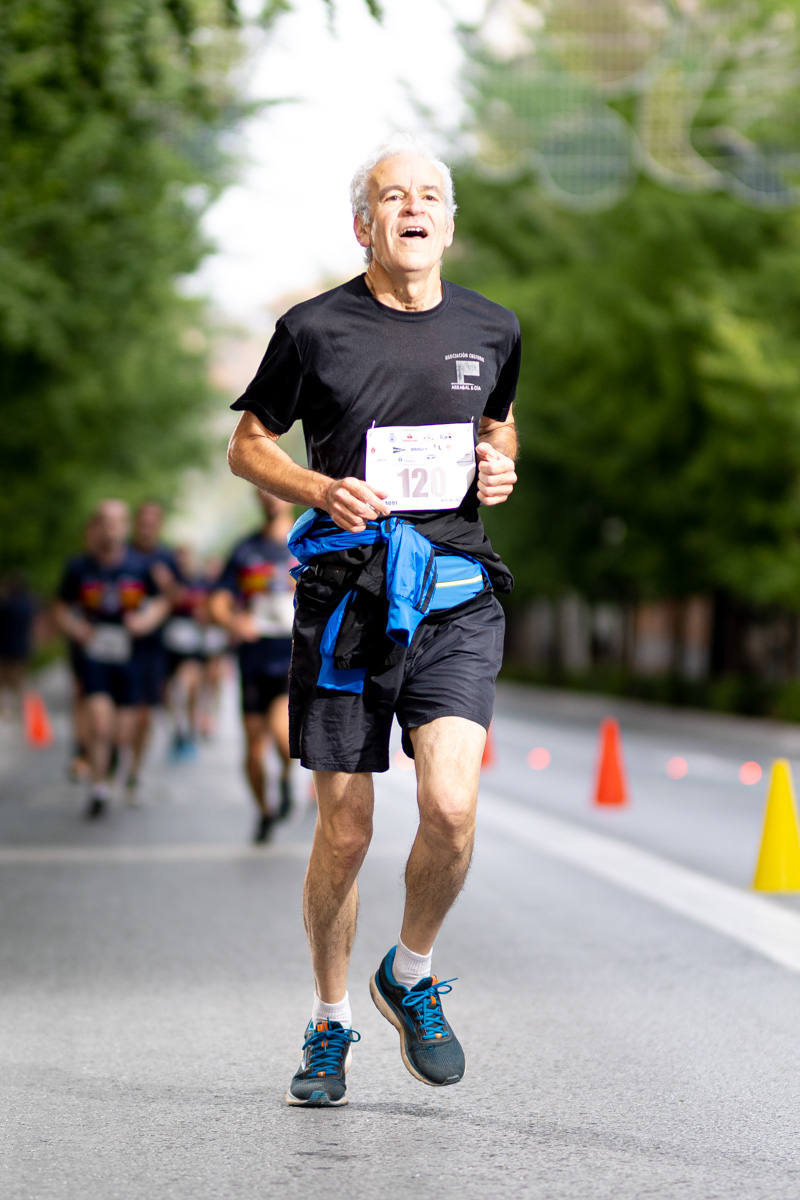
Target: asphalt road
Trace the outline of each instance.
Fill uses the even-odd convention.
[[[478,845],[468,885],[438,941],[434,968],[442,978],[459,977],[445,1008],[467,1051],[467,1074],[459,1086],[438,1090],[419,1085],[402,1067],[395,1033],[369,1001],[368,978],[399,929],[403,861],[413,835],[413,775],[400,764],[379,781],[375,839],[361,878],[361,912],[351,980],[356,1046],[346,1109],[309,1111],[284,1107],[283,1095],[296,1063],[312,996],[298,902],[313,821],[306,774],[297,770],[298,810],[266,848],[249,847],[251,814],[239,774],[235,700],[228,696],[221,735],[194,763],[167,766],[163,729],[153,746],[142,809],[115,808],[105,822],[89,826],[80,817],[84,793],[64,780],[65,728],[57,679],[49,685],[59,743],[50,750],[25,751],[7,726],[0,734],[0,1116],[0,1194],[7,1200],[347,1196],[534,1197],[795,1200],[800,1193],[800,908],[797,896],[761,896],[750,891],[767,788],[738,782],[740,762],[785,756],[800,763],[800,730],[512,688],[502,689],[494,731],[495,765],[484,773]],[[623,810],[595,811],[590,800],[599,719],[619,715],[633,799]],[[534,746],[550,750],[548,769],[533,772],[526,758]],[[667,779],[665,763],[680,754],[688,763],[685,779]]]

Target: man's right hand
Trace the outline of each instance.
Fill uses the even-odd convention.
[[[244,642],[253,642],[259,640],[261,636],[261,632],[253,614],[248,611],[241,611],[234,613],[228,626],[228,632],[237,644]]]
[[[333,480],[327,488],[325,494],[325,509],[336,524],[344,530],[355,533],[362,532],[366,527],[367,521],[390,515],[390,511],[383,502],[387,493],[370,488],[364,481],[351,477],[338,480]]]
[[[75,619],[69,634],[70,638],[79,645],[83,647],[87,646],[91,640],[94,632],[94,629],[91,623],[82,618],[75,618]]]

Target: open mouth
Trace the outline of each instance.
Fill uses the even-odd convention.
[[[402,231],[400,236],[403,238],[419,238],[423,239],[427,237],[427,232],[421,227],[412,226],[407,228]]]

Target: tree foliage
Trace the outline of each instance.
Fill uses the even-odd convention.
[[[247,111],[232,90],[230,69],[240,56],[238,0],[4,0],[0,8],[0,392],[3,420],[0,507],[4,566],[25,567],[41,585],[49,584],[66,549],[75,545],[89,507],[105,493],[137,499],[153,493],[168,498],[182,467],[201,463],[208,449],[203,416],[214,397],[208,374],[208,319],[203,304],[181,293],[181,278],[194,272],[209,249],[200,231],[200,218],[232,174],[224,136]],[[290,4],[264,2],[259,23],[267,25]],[[334,0],[319,0],[322,17]]]
[[[516,413],[521,434],[520,481],[511,510],[489,516],[493,539],[516,568],[520,597],[577,589],[588,597],[627,600],[674,597],[718,588],[752,603],[800,606],[800,219],[797,208],[755,207],[719,190],[677,191],[640,177],[620,202],[602,211],[572,212],[544,194],[531,170],[503,178],[472,166],[457,173],[459,251],[448,263],[449,274],[515,309],[522,324],[525,352]]]

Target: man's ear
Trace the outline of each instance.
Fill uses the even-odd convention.
[[[355,235],[358,242],[362,247],[366,248],[371,245],[371,238],[370,227],[364,220],[361,214],[357,213],[354,218],[353,226]]]

